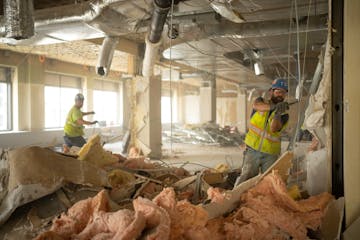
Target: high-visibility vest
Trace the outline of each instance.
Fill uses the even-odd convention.
[[[279,155],[281,150],[281,131],[286,128],[287,123],[283,125],[279,132],[272,132],[270,129],[271,122],[275,116],[275,112],[272,112],[269,117],[269,111],[262,112],[256,111],[252,116],[250,120],[248,133],[246,135],[245,140],[245,144],[255,150],[273,155]],[[266,124],[265,122],[268,116],[268,124],[267,123],[266,130],[267,131],[263,132]],[[264,139],[261,141],[262,137]],[[260,148],[261,143],[261,150]]]

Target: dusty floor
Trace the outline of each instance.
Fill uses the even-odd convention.
[[[206,168],[213,168],[222,163],[226,163],[231,169],[240,168],[242,164],[243,150],[238,147],[225,147],[206,145],[195,144],[173,143],[164,143],[162,151],[163,158],[160,160],[171,166],[178,167],[182,166],[187,170],[191,172],[197,171]],[[106,144],[104,148],[111,151],[115,153],[121,153],[122,149],[122,142],[115,142],[117,143]]]

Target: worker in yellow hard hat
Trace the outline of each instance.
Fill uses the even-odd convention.
[[[288,91],[288,83],[283,79],[275,79],[272,83],[270,90],[269,88],[270,99],[266,100],[261,97],[257,98],[254,103],[249,125],[249,129],[245,138],[246,150],[244,151],[244,155],[241,175],[237,178],[236,185],[252,177],[256,176],[259,172],[259,168],[261,168],[261,172],[264,172],[276,161],[280,154],[281,148],[281,133],[285,128],[289,119],[289,114],[285,112],[289,109],[289,104],[284,101]]]
[[[83,119],[83,116],[88,115],[95,114],[95,111],[87,112],[82,112],[81,110],[82,106],[83,108],[84,98],[83,94],[79,93],[75,96],[75,103],[68,113],[65,124],[64,129],[65,136],[64,137],[65,144],[64,147],[64,153],[73,146],[82,147],[86,142],[83,136],[85,131],[83,131],[84,125],[89,125],[96,124],[98,121],[87,121]]]

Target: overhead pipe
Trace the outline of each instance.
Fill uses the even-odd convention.
[[[110,68],[112,61],[115,49],[118,42],[118,37],[112,37],[108,36],[106,37],[105,37],[103,42],[101,48],[96,69],[96,73],[101,76],[106,76],[110,70]]]
[[[5,37],[12,38],[17,40],[24,39],[28,39],[34,35],[34,20],[33,15],[34,13],[33,0],[4,0],[3,4],[4,4],[5,29]]]
[[[143,63],[142,73],[144,77],[149,77],[153,75],[154,67],[157,55],[158,57],[159,48],[161,44],[161,38],[163,30],[167,17],[169,11],[173,0],[154,0],[154,8],[151,20],[150,28],[145,40],[146,45]]]

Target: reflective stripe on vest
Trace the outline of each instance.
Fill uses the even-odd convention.
[[[280,137],[274,136],[272,136],[268,133],[267,132],[263,133],[263,130],[259,128],[251,123],[250,122],[249,129],[249,130],[253,131],[256,134],[261,137],[262,135],[263,134],[264,134],[264,138],[265,138],[270,141],[273,142],[280,142]]]
[[[270,129],[270,124],[275,115],[274,111],[267,119],[268,112],[255,112],[250,120],[249,129],[245,139],[245,144],[252,148],[261,152],[267,153],[269,154],[276,155],[280,154],[281,148],[281,132],[285,127],[285,123],[280,131],[273,133]],[[265,120],[268,120],[267,128],[268,129],[264,130],[265,124],[266,126]],[[261,144],[261,150],[259,148]],[[263,140],[260,139],[263,137]]]

